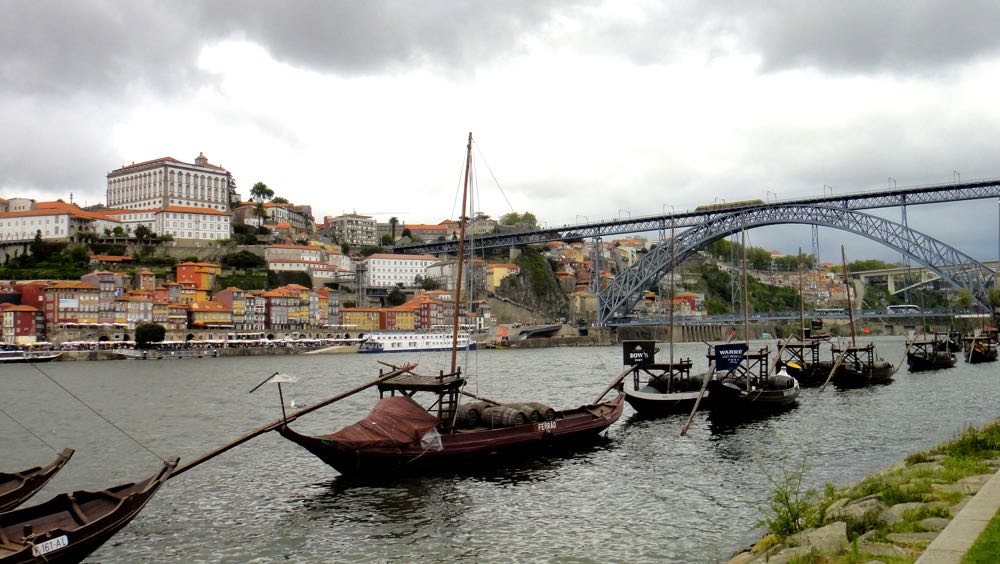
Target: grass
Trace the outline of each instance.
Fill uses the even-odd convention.
[[[998,513],[991,520],[962,560],[962,564],[983,564],[1000,562],[1000,513]]]

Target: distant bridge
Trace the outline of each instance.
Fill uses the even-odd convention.
[[[894,249],[927,268],[950,285],[968,289],[979,306],[989,309],[987,292],[995,283],[995,271],[944,243],[900,224],[858,211],[867,209],[902,207],[904,220],[906,206],[992,198],[1000,198],[1000,178],[886,190],[771,201],[754,200],[701,206],[692,211],[615,220],[480,237],[475,240],[475,248],[480,250],[502,248],[560,240],[607,237],[613,235],[683,229],[670,244],[658,246],[622,273],[599,293],[598,325],[616,324],[616,319],[626,320],[645,287],[667,274],[673,261],[680,263],[692,253],[713,241],[744,229],[781,224],[808,224],[839,229],[861,235]],[[397,247],[398,252],[456,253],[458,241],[452,240]]]
[[[951,311],[943,309],[932,309],[917,313],[888,312],[884,310],[866,310],[855,312],[854,316],[856,320],[890,320],[895,322],[918,321],[922,318],[938,319],[960,317],[979,318],[986,314],[978,314],[967,311]],[[674,315],[674,325],[723,324],[742,324],[744,320],[741,313],[696,316]],[[750,314],[747,319],[752,322],[763,321],[798,321],[800,317],[799,311],[783,311],[781,312],[761,312]],[[616,320],[616,325],[669,325],[669,318],[665,316],[639,316]],[[804,320],[818,319],[847,321],[850,317],[846,311],[835,313],[818,313],[811,311],[804,312]]]
[[[783,200],[738,202],[704,206],[698,209],[675,213],[640,216],[542,229],[477,236],[474,242],[477,250],[503,248],[581,238],[600,238],[609,236],[694,227],[714,217],[739,211],[782,206],[807,207],[817,206],[834,207],[855,211],[863,210],[993,198],[1000,198],[1000,178],[965,182],[929,185],[889,190],[852,193],[819,197],[797,198]],[[457,240],[444,240],[397,246],[394,251],[405,253],[453,254],[457,252]]]

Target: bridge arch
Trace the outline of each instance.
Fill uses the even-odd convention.
[[[986,266],[945,243],[895,222],[844,207],[805,205],[782,205],[747,209],[712,217],[705,222],[677,234],[674,242],[658,246],[614,279],[598,296],[598,324],[605,325],[628,315],[641,297],[640,291],[669,272],[671,265],[671,246],[676,244],[676,263],[681,262],[711,242],[746,229],[782,224],[810,224],[851,232],[883,244],[907,256],[930,269],[952,286],[969,290],[976,301],[989,310],[987,292],[994,283],[995,273]]]

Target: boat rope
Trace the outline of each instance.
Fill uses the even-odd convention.
[[[0,407],[0,412],[8,418],[46,446],[54,451],[58,453],[59,451],[23,424],[1,408]]]
[[[514,209],[493,172],[480,149],[479,150],[478,143],[473,139],[473,145],[475,146],[477,154],[479,155],[491,176],[493,180],[504,199],[511,211],[516,213]]]
[[[166,459],[156,453],[147,446],[118,426],[57,381],[35,364],[31,362],[31,366],[56,385],[87,408],[92,412],[128,438],[144,449],[162,462],[166,462]]]

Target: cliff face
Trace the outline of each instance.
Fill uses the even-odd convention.
[[[568,317],[569,301],[560,287],[548,262],[541,254],[532,249],[528,249],[514,261],[521,269],[520,275],[505,278],[495,292],[498,298],[508,300],[544,319],[551,320]]]

